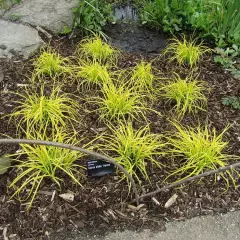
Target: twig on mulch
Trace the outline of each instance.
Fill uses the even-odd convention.
[[[196,180],[201,178],[204,177],[218,173],[223,172],[224,172],[230,169],[234,169],[240,167],[240,162],[236,162],[236,163],[223,167],[220,168],[215,170],[211,170],[195,176],[190,177],[185,179],[168,185],[158,189],[152,192],[147,193],[142,195],[138,198],[138,200],[143,199],[149,197],[150,197],[168,189],[184,184],[188,182]],[[135,200],[131,201],[133,202],[137,201]]]
[[[75,146],[69,145],[71,144],[66,144],[48,141],[37,140],[17,139],[0,139],[0,144],[24,144],[39,145],[43,145],[57,147],[78,151],[85,153],[85,154],[93,156],[99,159],[101,159],[113,164],[121,170],[127,177],[131,183],[132,185],[135,196],[135,201],[138,206],[139,204],[139,197],[135,182],[131,176],[125,168],[113,159],[105,156],[101,154],[94,152]]]

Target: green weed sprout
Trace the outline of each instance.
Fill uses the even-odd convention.
[[[161,164],[158,160],[159,156],[164,155],[164,153],[162,150],[165,145],[161,140],[161,136],[156,134],[151,134],[149,125],[136,130],[133,128],[132,123],[120,122],[117,128],[109,125],[109,127],[112,133],[101,137],[101,140],[103,140],[103,144],[99,145],[99,149],[103,151],[105,154],[109,154],[127,170],[132,177],[136,178],[139,183],[141,182],[140,179],[142,177],[149,181],[149,176],[147,170],[149,164],[157,165],[156,166],[161,168]],[[123,174],[122,179],[126,178]]]
[[[169,61],[173,61],[175,60],[181,65],[186,65],[191,67],[189,68],[193,68],[200,60],[201,56],[207,52],[211,51],[208,47],[204,46],[202,42],[199,44],[196,43],[197,39],[193,40],[187,41],[185,36],[184,36],[182,41],[176,38],[172,39],[172,43],[169,44],[164,51],[164,54],[168,53],[172,54],[172,56]]]
[[[79,171],[80,165],[76,163],[77,160],[82,158],[83,154],[77,151],[49,146],[39,145],[40,146],[35,145],[21,144],[22,151],[19,153],[10,156],[16,157],[16,167],[18,171],[18,175],[12,182],[10,185],[15,191],[12,197],[17,196],[23,195],[27,189],[28,191],[27,196],[18,198],[22,201],[26,201],[30,199],[28,206],[28,210],[31,207],[41,185],[45,179],[49,179],[53,182],[57,184],[60,189],[61,185],[64,181],[64,175],[69,177],[74,182],[80,185],[79,179],[81,175],[81,171]],[[65,132],[60,129],[53,132],[51,138],[46,137],[46,133],[43,134],[36,131],[33,135],[26,132],[27,139],[45,140],[69,144],[74,145],[78,144],[79,142],[74,135],[69,136]]]
[[[36,90],[30,89],[26,89],[25,93],[16,93],[22,99],[14,102],[18,104],[18,105],[13,111],[10,116],[15,118],[17,122],[18,128],[26,124],[26,129],[30,132],[34,131],[38,129],[43,129],[47,126],[54,128],[62,127],[66,127],[66,123],[72,124],[73,121],[77,121],[79,118],[78,109],[79,107],[78,102],[71,98],[71,94],[69,94],[62,92],[60,87],[53,87],[50,93],[46,95],[43,84],[40,89],[40,93]]]
[[[97,37],[88,38],[90,37],[84,39],[78,44],[77,49],[77,56],[78,54],[80,60],[82,59],[95,61],[102,65],[107,63],[113,65],[115,65],[119,56],[120,52],[111,47],[110,45],[105,42],[99,37],[95,36]]]
[[[81,63],[81,66],[77,68],[76,76],[78,77],[78,86],[84,86],[84,85],[88,88],[90,88],[92,86],[102,86],[103,83],[108,83],[110,80],[111,79],[107,69],[107,66],[100,65],[99,63],[94,61],[95,62],[90,63],[86,62],[87,63]]]
[[[131,77],[131,81],[132,83],[135,87],[138,90],[142,92],[151,92],[153,88],[154,75],[152,72],[152,68],[151,63],[147,63],[142,61],[133,68],[132,76]]]
[[[176,104],[175,105],[174,109],[177,114],[179,118],[183,117],[185,113],[191,113],[195,114],[196,113],[200,110],[204,110],[204,106],[206,105],[207,101],[207,99],[203,92],[205,92],[209,91],[209,90],[205,84],[205,83],[196,79],[192,79],[192,76],[184,78],[186,79],[181,79],[181,78],[177,73],[175,79],[170,81],[162,87],[160,89],[160,96],[167,100],[168,102],[172,102]]]
[[[59,53],[55,51],[50,48],[46,48],[48,49],[43,49],[40,56],[35,60],[33,64],[35,69],[34,68],[34,73],[37,77],[41,78],[47,76],[48,76],[52,78],[57,77],[61,75],[72,75],[72,70],[70,66],[70,62],[69,58],[65,57],[66,58],[61,57]]]
[[[96,97],[93,101],[98,105],[98,109],[100,112],[102,119],[109,120],[114,120],[129,119],[127,118],[134,119],[138,119],[140,116],[145,119],[144,111],[147,110],[143,97],[143,95],[139,95],[134,89],[133,87],[130,87],[126,84],[120,83],[120,85],[116,86],[111,81],[107,84],[103,84],[102,91],[102,96]]]
[[[218,135],[215,129],[211,131],[207,125],[203,126],[198,125],[198,127],[194,128],[188,127],[184,127],[176,122],[171,122],[177,131],[171,134],[167,139],[170,146],[169,153],[173,159],[182,159],[181,163],[181,167],[172,173],[169,177],[174,175],[179,175],[183,176],[179,181],[195,175],[198,175],[205,171],[210,170],[214,170],[220,167],[223,167],[229,164],[228,161],[235,158],[234,156],[224,153],[224,151],[228,145],[228,142],[223,141],[223,136],[229,128],[228,126]],[[234,183],[233,177],[230,172],[228,170],[227,173]],[[221,176],[228,182],[227,178],[221,173]]]

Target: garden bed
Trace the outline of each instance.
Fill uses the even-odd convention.
[[[127,183],[123,181],[121,182],[118,174],[96,178],[86,178],[81,182],[84,188],[72,183],[67,176],[61,190],[52,181],[44,181],[34,201],[30,211],[26,211],[26,202],[19,202],[17,198],[10,199],[13,190],[8,190],[7,186],[17,176],[14,168],[0,176],[0,227],[7,229],[7,234],[13,237],[9,239],[38,239],[62,233],[86,230],[92,233],[101,235],[110,231],[128,229],[141,230],[145,228],[164,230],[164,221],[181,220],[201,215],[225,213],[239,208],[239,190],[230,185],[229,189],[225,192],[226,184],[221,178],[216,181],[214,176],[210,176],[175,189],[168,190],[156,195],[154,199],[147,198],[141,201],[144,205],[137,210],[131,202],[134,198],[133,192],[129,193]],[[195,70],[195,74],[199,74],[198,78],[207,83],[211,90],[207,95],[207,110],[199,112],[194,116],[187,113],[181,121],[183,125],[196,127],[199,123],[203,124],[207,122],[211,128],[216,128],[217,132],[221,132],[229,123],[231,126],[224,136],[224,140],[229,141],[228,154],[239,155],[240,139],[240,119],[238,110],[234,110],[230,107],[222,105],[222,97],[239,95],[239,82],[213,62],[213,56],[206,54]],[[1,85],[0,111],[2,116],[11,113],[16,104],[12,103],[13,99],[20,100],[11,92],[17,92],[24,88],[24,84],[29,84],[28,79],[33,71],[32,62],[34,58],[29,60],[0,60],[0,68],[4,75]],[[147,61],[152,61],[152,65],[165,77],[172,77],[171,72],[176,72],[183,78],[189,74],[189,70],[180,66],[174,62],[169,63],[168,59],[163,57],[156,59],[156,54],[142,55],[138,53],[123,53],[118,62],[118,69],[126,69],[134,66],[144,58]],[[81,123],[75,125],[79,138],[84,138],[84,142],[90,141],[107,130],[106,125],[95,112],[79,109],[82,116]],[[145,193],[151,191],[174,181],[174,177],[162,183],[170,170],[177,168],[177,163],[166,157],[162,157],[163,168],[149,167],[148,172],[151,184],[144,179],[141,179],[142,183],[138,188],[138,192]],[[171,106],[160,99],[154,103],[154,110],[159,111],[161,116],[153,112],[146,113],[152,133],[161,134],[173,129],[168,120],[172,118]],[[65,92],[80,96],[79,105],[83,106],[89,110],[93,110],[95,106],[86,102],[87,96],[98,94],[96,90],[78,91],[76,85],[65,84],[64,88]],[[65,38],[55,38],[51,43],[52,47],[56,49],[64,56],[70,56],[74,54],[76,40],[72,41]],[[8,118],[0,118],[0,133],[15,138],[16,134],[16,125],[12,122],[8,123]],[[0,155],[15,153],[19,146],[9,145],[0,146]],[[59,194],[71,191],[74,195],[74,201],[68,202],[59,197]],[[174,194],[178,195],[177,202],[167,209],[163,205]],[[144,119],[133,123],[135,127],[147,125]]]

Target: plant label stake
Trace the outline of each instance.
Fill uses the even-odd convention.
[[[87,161],[87,172],[88,176],[96,177],[100,177],[105,175],[114,173],[115,171],[115,169],[114,164],[101,160],[91,160]]]

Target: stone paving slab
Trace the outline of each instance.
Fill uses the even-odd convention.
[[[56,34],[58,34],[64,30],[64,26],[72,26],[73,16],[72,8],[77,6],[79,1],[77,0],[21,0],[20,4],[17,4],[3,15],[3,18],[7,20],[11,20],[12,16],[18,16],[18,21],[29,24],[32,26],[39,26]]]
[[[86,234],[80,233],[73,237],[68,237],[68,235],[61,237],[52,237],[49,239],[56,240],[120,240],[240,240],[240,210],[235,212],[230,212],[224,215],[206,216],[198,217],[184,221],[179,222],[177,221],[171,222],[166,224],[166,231],[154,233],[149,230],[145,230],[139,233],[130,231],[118,232],[109,234],[105,237],[93,236],[90,234]]]
[[[0,19],[0,57],[5,57],[10,58],[14,56],[18,56],[16,57],[22,56],[26,58],[30,57],[34,52],[42,46],[44,45],[44,42],[39,35],[37,30],[29,26],[27,26],[20,24],[10,22],[3,20]]]

